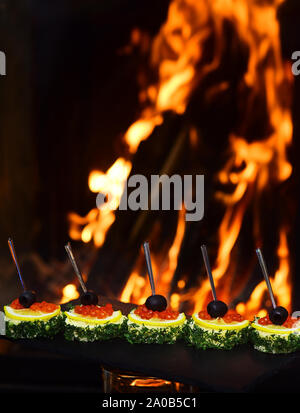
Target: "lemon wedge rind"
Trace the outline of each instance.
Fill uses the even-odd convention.
[[[101,324],[114,323],[120,320],[122,316],[122,314],[120,310],[116,310],[118,311],[114,311],[112,315],[103,319],[99,319],[92,317],[85,317],[79,314],[77,314],[73,311],[65,311],[64,313],[68,319],[75,320],[73,321],[83,322],[89,324]]]
[[[184,313],[180,313],[177,319],[175,320],[166,320],[154,319],[147,320],[143,319],[134,313],[134,310],[128,314],[128,319],[132,322],[141,325],[156,327],[173,327],[182,325],[185,323],[186,317]]]
[[[46,313],[36,312],[36,314],[31,310],[30,309],[26,309],[16,310],[9,306],[4,306],[4,312],[7,318],[8,318],[19,321],[35,321],[37,320],[46,321],[60,314],[60,305],[55,311],[48,313]]]
[[[225,323],[222,319],[204,320],[200,318],[199,317],[197,313],[195,313],[191,316],[195,323],[201,327],[214,330],[234,330],[238,331],[242,329],[247,327],[249,325],[249,321],[245,320],[241,322]]]
[[[285,335],[293,333],[298,332],[300,333],[300,327],[288,328],[282,328],[281,326],[277,326],[272,324],[270,328],[270,326],[260,325],[258,322],[254,321],[251,325],[254,329],[270,334],[276,334]]]

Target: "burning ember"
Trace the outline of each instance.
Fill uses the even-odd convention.
[[[79,296],[79,294],[75,285],[73,284],[68,284],[63,288],[62,293],[63,295],[60,302],[62,304],[78,298]]]
[[[124,184],[131,170],[131,163],[120,157],[108,170],[106,173],[99,171],[92,171],[89,178],[89,187],[92,192],[98,193],[102,193],[110,199],[111,198],[114,203],[110,208],[101,209],[95,208],[88,213],[86,217],[81,217],[76,214],[72,213],[69,216],[71,224],[70,231],[70,237],[75,240],[81,240],[86,243],[90,242],[93,239],[96,246],[100,247],[103,243],[105,239],[105,234],[115,220],[114,213],[111,211],[118,207],[123,192]]]
[[[253,262],[241,275],[236,258],[239,250],[245,217],[252,212],[251,228],[247,228],[252,238],[250,254],[254,255],[255,246],[264,249],[265,231],[261,209],[270,190],[277,191],[280,184],[288,180],[292,172],[292,167],[287,158],[287,150],[292,140],[292,125],[289,98],[291,89],[290,68],[282,61],[277,13],[281,0],[260,1],[238,0],[173,0],[170,4],[167,19],[152,42],[150,54],[150,64],[157,76],[156,81],[144,88],[141,94],[143,109],[140,118],[124,133],[124,139],[129,148],[127,158],[118,158],[106,173],[92,170],[89,179],[90,191],[112,194],[118,207],[126,179],[130,175],[134,155],[139,149],[139,144],[150,137],[154,130],[164,124],[164,114],[169,111],[181,116],[189,110],[195,96],[200,91],[202,104],[208,106],[235,90],[234,100],[237,104],[237,120],[231,127],[228,138],[227,156],[221,167],[215,172],[212,180],[218,188],[214,194],[214,203],[223,207],[223,215],[218,229],[213,272],[219,298],[235,307],[243,315],[252,316],[267,305],[265,283],[257,281],[245,296],[244,290],[254,267]],[[171,306],[177,309],[188,302],[188,312],[201,310],[211,299],[209,281],[198,278],[192,287],[185,272],[174,278],[186,231],[183,209],[178,215],[177,230],[168,253],[153,254],[153,263],[157,292],[170,297]],[[102,247],[108,231],[116,218],[115,213],[108,209],[100,210],[96,208],[83,217],[70,213],[70,237],[87,243],[93,240],[96,247]],[[291,302],[290,258],[288,242],[289,225],[281,218],[277,221],[277,268],[274,272],[273,284],[278,304],[290,310]],[[120,294],[121,301],[143,303],[150,293],[150,287],[146,279],[142,253]],[[191,124],[188,129],[191,146],[197,146],[201,140],[201,131]],[[230,77],[225,62],[236,56],[236,62],[230,62],[237,73]],[[200,245],[194,255],[200,255]]]

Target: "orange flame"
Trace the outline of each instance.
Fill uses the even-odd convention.
[[[93,239],[95,246],[100,247],[104,242],[106,233],[114,221],[115,219],[114,210],[118,208],[123,191],[125,182],[130,172],[132,166],[130,161],[128,161],[123,158],[118,158],[114,164],[104,173],[100,171],[92,171],[89,177],[89,187],[92,192],[100,192],[106,195],[111,199],[109,208],[100,209],[96,208],[92,209],[84,218],[74,213],[70,213],[69,216],[70,225],[69,234],[72,239],[81,240],[86,243],[90,242]]]
[[[287,233],[283,228],[280,233],[279,247],[277,251],[279,260],[279,267],[275,274],[274,278],[272,282],[272,287],[275,296],[280,304],[281,305],[290,310],[291,310],[290,305],[291,290],[289,272],[289,253],[287,241]],[[267,289],[266,285],[264,281],[263,281],[257,285],[253,291],[249,300],[247,303],[247,309],[245,306],[239,305],[238,309],[242,314],[246,314],[250,316],[253,316],[259,312],[260,308],[260,304],[263,300],[263,296],[267,293]]]
[[[275,184],[286,181],[292,173],[292,167],[287,158],[286,151],[292,140],[292,125],[289,100],[290,78],[281,57],[279,30],[276,11],[283,0],[258,1],[242,0],[172,0],[170,4],[167,19],[152,42],[151,63],[158,74],[158,80],[146,88],[141,95],[149,103],[139,118],[123,135],[131,154],[136,152],[141,141],[147,139],[155,127],[163,122],[163,111],[171,110],[179,114],[184,113],[192,91],[211,73],[219,68],[226,49],[223,29],[226,22],[231,23],[239,40],[249,52],[247,67],[239,86],[243,93],[240,123],[229,137],[229,158],[217,177],[220,184],[235,186],[234,191],[229,194],[218,190],[215,198],[225,206],[225,212],[218,233],[219,244],[213,270],[215,281],[223,300],[229,302],[233,299],[228,282],[233,275],[230,265],[233,251],[238,239],[246,210],[261,196],[270,183]],[[152,256],[157,289],[161,293],[170,296],[172,306],[178,308],[183,301],[190,300],[196,312],[205,305],[211,293],[208,280],[187,291],[184,276],[178,281],[176,293],[171,291],[171,283],[176,267],[185,229],[184,212],[180,211],[177,231],[166,261],[160,256]],[[113,212],[94,209],[84,218],[70,213],[70,237],[88,242],[93,239],[96,246],[102,246],[107,231],[115,219]],[[278,260],[279,264],[273,280],[274,291],[279,303],[290,309],[291,299],[289,264],[288,231],[282,226],[279,230]],[[123,159],[121,168],[112,177],[110,169],[114,170],[115,164],[105,173],[93,171],[90,176],[89,184],[92,191],[106,191],[113,187],[118,199],[122,192],[122,186],[131,171],[131,161]],[[142,274],[139,260],[120,297],[122,301],[142,303],[150,293],[149,283]],[[262,99],[267,109],[269,128],[264,138],[252,136],[250,142],[245,136],[249,123],[249,115],[255,111],[254,104]],[[251,315],[255,313],[264,314],[265,310],[261,308],[266,290],[262,281],[254,289],[247,303],[240,303],[236,306],[239,312]],[[208,101],[229,87],[228,81],[223,81],[212,86],[203,97]],[[207,41],[214,37],[213,58],[208,62],[203,58]],[[259,243],[260,237],[259,219],[255,216],[254,230],[255,241]]]
[[[169,386],[173,383],[172,382],[161,379],[153,378],[140,378],[138,379],[134,379],[130,384],[130,386],[135,387],[143,387],[141,388],[148,387],[154,388],[159,387]]]
[[[216,193],[216,198],[227,207],[218,232],[219,246],[213,270],[216,286],[222,285],[221,293],[223,301],[231,301],[232,298],[224,280],[231,277],[229,266],[232,251],[237,241],[245,213],[251,202],[265,190],[270,182],[283,182],[291,176],[292,168],[286,156],[287,146],[291,144],[292,134],[292,124],[289,104],[284,101],[287,94],[289,77],[281,57],[279,33],[279,26],[276,16],[281,0],[267,2],[250,2],[246,0],[218,0],[211,2],[188,0],[173,0],[170,6],[167,20],[154,40],[152,50],[152,63],[158,67],[159,79],[156,85],[149,86],[149,97],[152,102],[152,112],[156,114],[168,109],[180,113],[184,112],[190,93],[203,78],[219,66],[224,44],[222,37],[222,28],[225,20],[231,21],[236,29],[239,37],[249,48],[248,67],[243,80],[244,84],[250,91],[245,111],[245,118],[241,130],[246,129],[248,113],[256,96],[261,96],[264,92],[272,132],[264,139],[248,141],[242,135],[230,134],[230,156],[225,166],[219,173],[218,178],[221,184],[230,184],[236,187],[230,195],[220,191]],[[273,282],[278,302],[290,309],[290,292],[289,256],[286,229],[281,228],[278,250],[279,266]],[[178,292],[171,294],[171,304],[176,308],[185,300],[191,300],[194,304],[194,312],[200,310],[208,301],[210,294],[209,280],[205,280],[198,289],[183,291],[185,287],[184,279],[179,281]],[[148,294],[143,278],[136,269],[131,275],[120,299],[142,303]],[[239,303],[237,309],[244,314],[265,313],[261,308],[266,289],[263,281],[254,290],[248,303]],[[217,39],[214,56],[211,62],[196,70],[202,56],[205,42],[214,30]],[[207,95],[209,97],[227,88],[228,84],[224,82],[213,87]],[[170,284],[174,270],[171,265],[160,278]],[[180,251],[181,240],[175,238],[173,246],[176,254]],[[165,286],[159,285],[164,292],[170,292]]]
[[[63,288],[62,293],[63,294],[61,299],[60,302],[62,304],[78,298],[79,296],[79,294],[75,285],[73,284],[68,284]]]
[[[185,229],[185,211],[183,209],[179,211],[179,217],[176,235],[168,254],[167,261],[162,267],[165,266],[166,270],[160,271],[160,270],[156,262],[156,257],[152,253],[152,262],[155,279],[155,284],[157,293],[167,296],[170,294],[170,284],[177,266],[177,260]],[[140,304],[144,303],[146,299],[151,293],[149,282],[145,280],[145,278],[140,275],[140,267],[134,270],[130,276],[126,285],[121,295],[120,300],[124,302],[128,302],[132,301]],[[176,298],[173,297],[173,306],[176,307]]]

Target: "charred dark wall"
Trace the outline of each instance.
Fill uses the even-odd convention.
[[[289,154],[293,167],[293,173],[290,185],[292,188],[291,192],[293,195],[290,201],[291,211],[287,211],[287,214],[292,213],[296,216],[290,231],[291,235],[292,274],[293,280],[293,297],[294,309],[299,310],[300,306],[300,167],[299,163],[300,147],[300,106],[299,102],[300,92],[300,76],[294,76],[293,104],[292,111],[294,132],[293,133],[293,143],[290,149]],[[282,49],[283,55],[287,60],[291,60],[292,53],[295,51],[300,51],[300,27],[299,23],[300,15],[300,3],[296,0],[289,0],[281,6],[279,17],[281,25],[281,31]]]
[[[102,2],[97,0],[0,0],[0,49],[7,53],[7,76],[0,79],[0,253],[8,255],[6,244],[8,235],[13,235],[21,251],[34,249],[47,260],[66,256],[62,247],[68,236],[67,213],[73,210],[83,215],[95,206],[95,196],[88,190],[87,181],[89,173],[93,168],[105,169],[126,150],[120,143],[120,136],[139,114],[138,96],[141,67],[148,57],[137,48],[126,53],[132,29],[138,27],[153,36],[158,30],[166,16],[169,0],[158,1],[118,0]],[[293,271],[296,288],[300,282],[297,276],[300,256],[299,169],[298,163],[299,145],[299,109],[298,98],[300,77],[294,77],[295,85],[293,109],[294,127],[293,145],[290,154],[294,169],[287,193],[292,194],[291,207],[287,212],[298,217],[291,229],[291,250],[294,255],[295,267]],[[299,1],[287,0],[279,12],[284,57],[289,60],[294,50],[300,50],[298,17],[300,13]],[[174,125],[177,132],[182,128],[182,120],[166,113],[167,120],[165,128]],[[229,61],[227,65],[229,76],[234,77],[234,72],[242,59],[235,62]],[[118,248],[123,248],[117,231],[109,235],[119,243]],[[189,245],[194,246],[199,240],[191,236]],[[203,165],[215,158],[204,156]],[[209,225],[205,237],[212,233]],[[144,149],[152,143],[143,142]],[[168,159],[167,148],[163,152]],[[222,121],[228,122],[230,118],[226,117]]]
[[[124,150],[120,145],[119,137],[138,115],[138,86],[137,76],[142,57],[138,49],[133,49],[131,54],[125,53],[132,29],[138,27],[152,35],[156,32],[165,18],[168,1],[150,1],[124,0],[100,2],[95,0],[62,0],[58,1],[38,0],[0,0],[1,35],[0,49],[7,53],[7,76],[0,77],[1,86],[0,167],[1,212],[0,221],[0,248],[6,253],[7,234],[14,236],[21,250],[34,248],[46,259],[65,255],[62,246],[67,237],[68,224],[66,218],[69,211],[75,211],[84,215],[95,206],[95,197],[87,187],[88,174],[93,168],[106,169]]]
[[[32,244],[35,228],[37,185],[37,155],[33,132],[32,71],[32,44],[30,32],[31,25],[28,7],[28,2],[5,1],[0,0],[0,50],[6,54],[6,76],[0,76],[0,192],[1,196],[0,207],[0,252],[7,249],[7,240],[8,234],[14,234],[22,248]]]
[[[217,188],[214,178],[228,156],[228,134],[238,122],[239,116],[238,108],[243,98],[237,91],[238,83],[247,67],[248,55],[243,44],[238,41],[234,28],[229,25],[223,29],[226,46],[219,67],[194,90],[186,111],[182,117],[166,114],[164,124],[158,127],[146,141],[142,142],[133,161],[134,167],[133,173],[159,173],[163,168],[164,162],[180,137],[181,131],[187,131],[190,125],[194,125],[199,132],[201,142],[197,150],[191,150],[186,140],[171,173],[205,173],[205,218],[201,222],[188,225],[181,249],[176,272],[173,281],[174,286],[183,273],[188,276],[187,287],[195,286],[201,276],[205,276],[201,255],[198,253],[200,244],[205,242],[210,246],[212,259],[215,259],[218,245],[217,232],[224,213],[224,206],[217,205],[214,194]],[[288,240],[291,252],[292,276],[294,283],[298,286],[297,265],[298,234],[294,231],[297,225],[299,174],[297,164],[299,132],[297,122],[297,95],[293,101],[293,117],[295,125],[293,143],[288,154],[294,168],[292,176],[284,184],[274,185],[271,181],[254,208],[251,202],[246,211],[237,244],[231,256],[237,269],[230,285],[231,294],[237,297],[237,302],[247,300],[255,287],[261,280],[261,272],[255,255],[256,241],[252,235],[257,216],[261,230],[261,242],[272,275],[278,267],[277,251],[279,239],[278,227],[283,224],[288,226]],[[136,214],[127,214],[125,219],[118,215],[115,223],[109,232],[106,241],[90,274],[89,284],[100,291],[110,286],[109,294],[115,294],[121,291],[131,267],[135,261],[141,243],[149,234],[156,218],[160,220],[160,228],[168,227],[168,231],[152,243],[153,251],[157,253],[162,250],[174,235],[174,219],[158,217],[150,212],[141,227],[137,239],[132,242],[132,234],[140,217]],[[290,62],[292,51],[297,50],[296,34],[299,30],[297,20],[299,5],[293,1],[287,1],[279,11],[284,58]],[[258,98],[251,112],[251,126],[247,130],[247,139],[264,139],[271,131],[271,126],[268,122],[267,106]],[[211,84],[217,84],[225,80],[229,82],[231,88],[211,105],[204,101],[203,97]],[[225,290],[230,282],[225,278],[221,288]],[[259,212],[255,218],[253,213],[256,206]],[[209,56],[211,44],[205,50]],[[296,94],[298,79],[294,79]],[[115,282],[114,286],[110,281],[113,275]],[[298,289],[294,287],[293,294]],[[155,160],[151,162],[152,155]]]

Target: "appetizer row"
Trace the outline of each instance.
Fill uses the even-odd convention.
[[[144,343],[172,344],[179,340],[183,340],[188,344],[204,350],[210,348],[230,350],[237,345],[249,342],[253,344],[254,348],[260,351],[271,353],[289,353],[300,349],[300,320],[291,317],[283,307],[277,307],[275,301],[265,264],[259,249],[257,254],[265,277],[273,305],[273,308],[266,317],[256,317],[251,323],[234,310],[229,310],[224,302],[217,300],[216,291],[207,253],[205,246],[201,248],[213,295],[213,300],[208,305],[206,309],[194,314],[188,320],[184,313],[180,313],[167,307],[167,300],[163,296],[155,294],[155,288],[148,243],[144,243],[144,248],[152,294],[143,305],[138,306],[126,316],[118,310],[114,310],[112,304],[98,305],[98,296],[93,292],[87,290],[75,260],[69,243],[66,249],[83,290],[79,305],[68,305],[68,309],[61,311],[60,305],[44,302],[37,302],[35,293],[26,289],[20,270],[12,241],[8,240],[23,288],[23,293],[9,305],[4,307],[7,336],[14,339],[25,338],[30,339],[39,337],[52,338],[62,330],[67,340],[76,340],[85,342],[100,341],[115,338],[125,338],[128,342],[137,344]]]
[[[290,317],[280,326],[273,324],[269,317],[257,318],[251,323],[235,311],[230,310],[222,317],[212,318],[206,310],[194,314],[188,320],[184,314],[168,309],[159,312],[150,310],[144,305],[139,306],[126,316],[118,310],[114,310],[111,304],[101,305],[76,305],[65,311],[61,311],[60,306],[44,302],[32,304],[29,308],[25,308],[20,303],[18,298],[4,308],[6,325],[6,335],[12,339],[52,338],[62,330],[67,340],[76,340],[84,342],[101,341],[114,338],[125,338],[128,342],[136,344],[149,343],[172,344],[179,340],[183,340],[199,349],[206,349],[210,348],[230,350],[237,345],[251,342],[257,350],[270,353],[289,353],[300,349],[300,325],[297,320]]]

